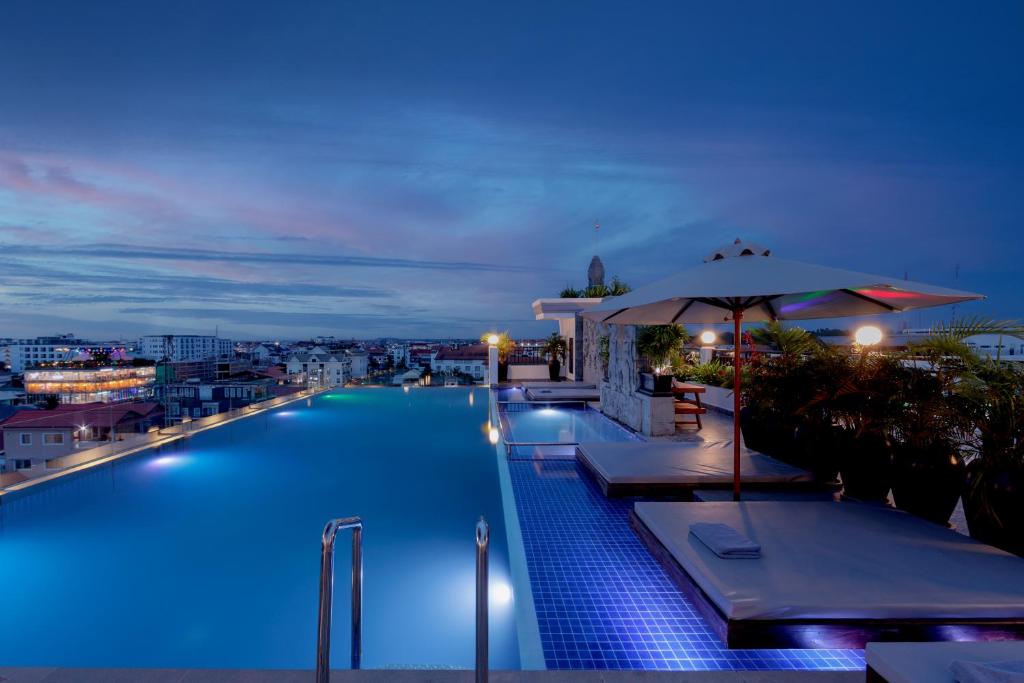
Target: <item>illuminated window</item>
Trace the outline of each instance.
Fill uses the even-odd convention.
[[[62,445],[64,442],[64,433],[45,433],[43,436],[43,441],[44,445]]]

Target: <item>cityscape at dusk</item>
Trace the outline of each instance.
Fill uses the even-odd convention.
[[[1024,239],[1024,3],[617,0],[584,2],[124,0],[14,0],[0,4],[0,586],[0,681],[11,683],[490,683],[1024,683]]]

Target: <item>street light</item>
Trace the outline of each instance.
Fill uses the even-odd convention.
[[[489,383],[492,387],[496,387],[499,381],[498,367],[499,363],[499,351],[498,346],[500,339],[499,335],[491,333],[487,338],[488,346],[488,367]]]
[[[876,326],[870,325],[859,327],[855,332],[854,339],[857,345],[864,347],[874,346],[880,343],[883,338],[882,330]]]
[[[714,351],[713,346],[717,338],[716,332],[710,330],[706,330],[701,333],[699,337],[701,344],[699,351],[699,356],[701,364],[707,364],[712,360]]]

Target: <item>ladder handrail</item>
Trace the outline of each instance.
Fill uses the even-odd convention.
[[[361,657],[362,592],[362,522],[360,517],[350,517],[330,520],[325,527],[322,537],[316,677],[317,683],[328,683],[330,676],[330,655],[333,597],[335,541],[339,531],[352,529],[352,582],[351,669],[359,669]]]
[[[487,683],[489,670],[488,657],[488,561],[489,539],[489,526],[482,515],[476,525],[476,544],[477,548],[476,563],[476,683]]]

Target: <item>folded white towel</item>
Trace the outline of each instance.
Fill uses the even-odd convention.
[[[1024,661],[983,662],[963,661],[954,661],[951,666],[951,670],[955,679],[959,683],[1021,683],[1024,679]]]
[[[694,523],[690,525],[690,534],[692,534],[718,556],[727,559],[747,559],[760,557],[761,546],[726,524],[720,523]]]

